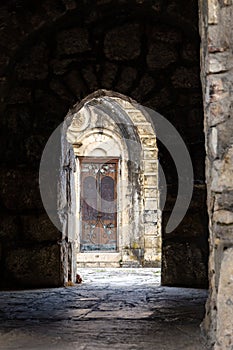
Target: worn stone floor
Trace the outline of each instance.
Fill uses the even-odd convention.
[[[66,350],[118,349],[137,350],[197,350],[208,349],[201,335],[199,326],[204,314],[204,305],[208,294],[205,290],[159,287],[159,269],[118,269],[80,269],[79,273],[83,276],[83,283],[75,286],[66,288],[0,292],[0,350],[18,350],[22,349],[31,350],[45,350],[49,349]]]

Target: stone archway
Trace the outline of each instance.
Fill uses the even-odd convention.
[[[204,286],[207,282],[208,233],[206,217],[204,166],[204,143],[201,89],[199,82],[199,40],[197,28],[198,18],[197,2],[190,2],[184,6],[182,1],[169,1],[169,6],[158,6],[146,1],[113,3],[100,1],[90,4],[86,2],[81,7],[74,1],[61,7],[61,0],[42,1],[31,8],[27,1],[22,0],[23,7],[18,6],[18,2],[12,1],[10,5],[4,1],[1,6],[2,18],[7,18],[2,37],[4,45],[2,67],[2,117],[1,126],[3,145],[7,151],[2,152],[1,178],[2,198],[1,214],[4,218],[4,232],[10,222],[11,234],[4,234],[1,241],[3,273],[2,284],[26,284],[30,286],[59,285],[63,284],[63,268],[61,262],[70,260],[71,253],[66,256],[66,250],[72,240],[64,226],[62,235],[53,228],[43,209],[37,184],[39,161],[46,141],[74,103],[96,90],[102,88],[120,92],[134,98],[142,104],[158,111],[174,124],[181,134],[190,150],[194,162],[195,180],[194,196],[190,209],[182,223],[173,234],[163,235],[163,284],[193,286]],[[162,230],[170,214],[176,197],[176,174],[169,159],[160,149],[160,160],[169,183],[167,204],[163,211]],[[68,148],[70,153],[64,163],[63,181],[68,176],[72,177],[74,162],[69,162],[73,150]],[[66,215],[72,218],[72,212],[63,215],[61,202],[60,213],[62,222],[67,220]],[[28,13],[28,26],[22,18],[23,13]],[[203,1],[203,10],[203,14],[209,7]],[[36,268],[31,272],[32,259]],[[52,272],[46,273],[50,265]],[[22,207],[22,197],[26,199]],[[217,41],[215,48],[220,47]],[[207,35],[203,31],[203,39]],[[51,264],[51,254],[54,258]]]
[[[152,122],[140,106],[134,101],[122,95],[104,90],[100,90],[85,99],[82,103],[74,106],[67,116],[63,130],[63,161],[70,163],[75,160],[76,168],[72,168],[66,181],[73,183],[73,187],[65,186],[66,190],[70,191],[69,198],[74,198],[75,193],[76,207],[71,201],[66,203],[70,208],[70,213],[67,217],[67,221],[64,225],[68,231],[69,240],[73,248],[73,267],[77,249],[79,267],[88,264],[100,266],[108,264],[112,266],[119,266],[123,263],[127,266],[160,266],[161,256],[161,213],[159,207],[158,168],[156,137]],[[80,207],[81,197],[81,158],[100,159],[103,164],[111,163],[111,159],[117,159],[118,164],[117,183],[117,246],[114,252],[106,252],[102,254],[101,249],[97,248],[92,251],[81,252],[80,247],[81,232],[83,228],[82,221],[82,211]],[[64,135],[67,135],[68,143],[64,144]],[[70,158],[68,162],[65,153]],[[103,155],[109,160],[104,160]]]

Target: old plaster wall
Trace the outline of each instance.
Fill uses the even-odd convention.
[[[173,0],[127,1],[103,1],[45,0],[32,2],[27,0],[2,0],[0,7],[1,29],[1,57],[0,61],[1,107],[0,133],[2,142],[0,153],[1,168],[0,187],[1,195],[0,199],[1,285],[26,286],[59,285],[63,283],[69,240],[58,232],[49,221],[41,203],[38,185],[38,171],[41,154],[49,136],[65,116],[72,105],[96,89],[108,89],[128,95],[140,103],[156,110],[173,123],[184,139],[191,154],[195,173],[194,194],[190,209],[180,226],[168,236],[163,231],[163,283],[171,285],[202,286],[207,285],[207,259],[208,255],[206,209],[205,204],[204,145],[202,101],[199,73],[198,9],[196,1]],[[159,157],[166,175],[168,186],[168,196],[163,215],[163,228],[173,208],[177,191],[177,178],[175,166],[164,148],[159,144],[160,153]]]
[[[210,294],[206,309],[206,317],[203,325],[209,333],[210,341],[215,344],[215,349],[231,349],[233,345],[232,331],[233,327],[233,274],[232,270],[233,262],[232,250],[233,240],[233,208],[232,204],[233,196],[233,115],[232,108],[233,104],[232,89],[233,75],[232,71],[233,65],[233,28],[232,24],[233,12],[232,1],[212,1],[207,2],[200,2],[201,17],[200,22],[200,30],[202,38],[202,69],[201,73],[203,88],[203,94],[205,118],[206,150],[207,154],[206,163],[206,178],[208,194],[208,206],[210,238],[209,278],[210,282]]]

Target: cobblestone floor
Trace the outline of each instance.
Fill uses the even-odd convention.
[[[199,326],[204,314],[204,306],[207,294],[205,290],[159,287],[159,271],[154,269],[80,269],[79,272],[84,280],[82,284],[64,288],[21,291],[0,292],[0,350],[7,350],[43,350],[51,349],[64,350],[120,349],[125,350],[198,350],[207,349],[201,336]]]

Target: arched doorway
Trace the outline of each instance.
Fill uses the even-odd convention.
[[[161,214],[159,206],[158,167],[156,135],[149,117],[136,102],[122,95],[104,90],[100,90],[85,99],[81,104],[75,106],[68,116],[69,123],[66,134],[68,142],[72,145],[77,170],[73,173],[74,179],[74,188],[69,190],[75,192],[76,202],[75,214],[72,219],[76,221],[75,225],[68,226],[68,231],[76,228],[75,239],[75,246],[78,266],[109,266],[113,267],[126,266],[160,266],[161,258]]]

